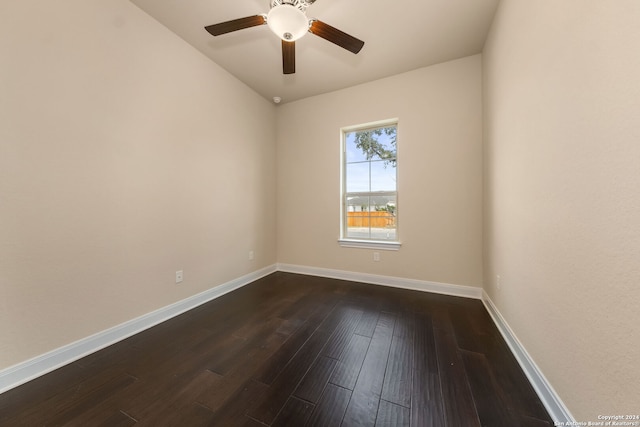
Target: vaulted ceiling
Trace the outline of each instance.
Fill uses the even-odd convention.
[[[416,0],[400,1],[378,0],[318,0],[307,9],[307,17],[319,19],[365,42],[364,48],[356,55],[319,37],[309,33],[296,42],[296,74],[283,75],[281,41],[266,25],[246,29],[215,37],[204,30],[205,26],[234,19],[269,12],[270,0],[130,0],[135,4],[215,62],[266,98],[280,97],[286,102],[336,90],[430,65],[463,57],[481,52],[499,0]]]

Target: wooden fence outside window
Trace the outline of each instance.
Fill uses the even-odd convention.
[[[385,211],[375,211],[369,212],[366,211],[362,212],[347,212],[347,227],[363,227],[386,228],[395,228],[396,222],[396,218],[392,215]]]

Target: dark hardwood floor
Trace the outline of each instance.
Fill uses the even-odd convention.
[[[254,283],[17,388],[0,395],[0,425],[7,426],[354,426],[545,426],[554,425],[480,301],[286,273],[275,273]]]

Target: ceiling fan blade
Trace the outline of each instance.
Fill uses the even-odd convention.
[[[295,41],[289,42],[282,39],[282,50],[283,70],[283,74],[295,74]]]
[[[208,32],[214,36],[218,36],[224,34],[235,31],[261,25],[266,24],[266,20],[264,15],[255,15],[224,22],[207,26],[205,28]]]
[[[356,54],[361,50],[364,45],[364,42],[321,21],[313,19],[311,23],[309,30],[312,33]]]

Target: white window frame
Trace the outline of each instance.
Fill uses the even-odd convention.
[[[347,167],[346,150],[346,134],[356,131],[365,130],[394,126],[396,127],[397,137],[399,132],[399,122],[397,118],[340,128],[340,172],[340,237],[338,241],[341,247],[359,248],[385,250],[399,250],[401,246],[399,230],[399,193],[398,166],[398,145],[396,142],[396,188],[395,192],[358,192],[352,194],[367,195],[395,195],[396,201],[396,240],[357,239],[346,237],[347,227],[347,210],[346,171]]]

